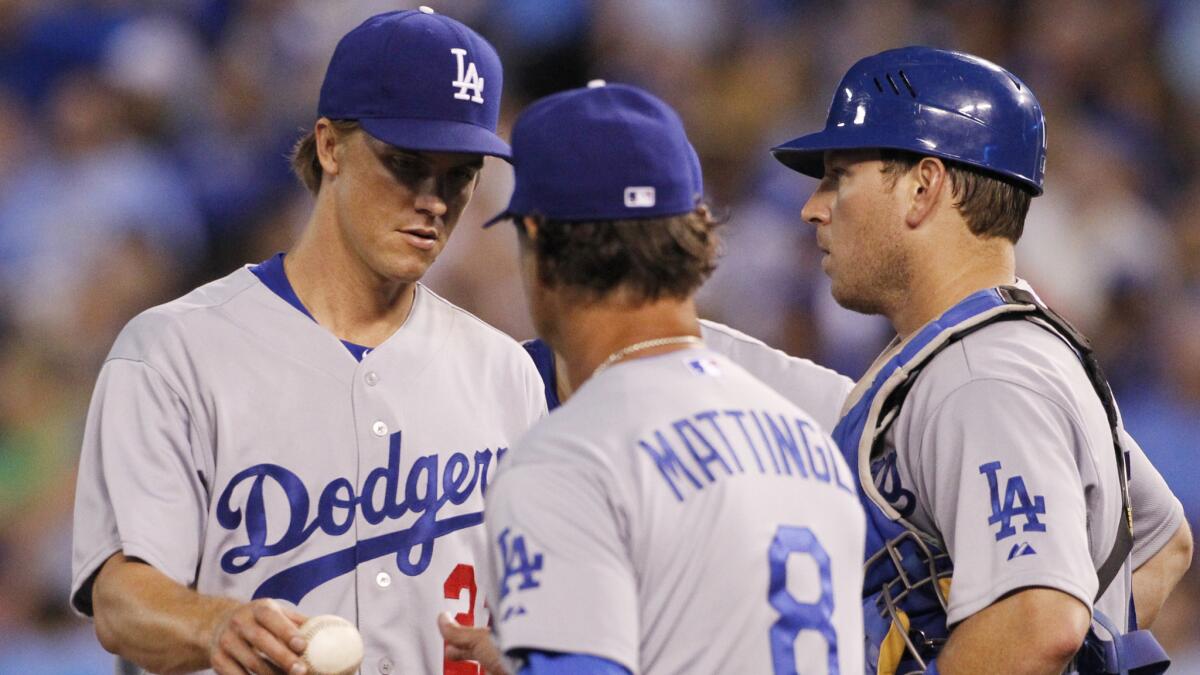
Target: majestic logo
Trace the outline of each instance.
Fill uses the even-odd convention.
[[[519,581],[516,590],[526,590],[540,587],[540,583],[535,575],[543,569],[543,555],[539,553],[529,556],[524,536],[520,535],[510,538],[511,528],[505,528],[499,535],[497,539],[504,568],[504,573],[500,583],[500,599],[502,603],[510,592],[509,582],[515,579]],[[518,604],[506,608],[501,620],[505,621],[513,617],[526,614],[525,608]]]
[[[478,75],[475,63],[466,61],[466,50],[461,48],[453,48],[449,51],[457,58],[457,78],[452,82],[452,86],[459,88],[453,98],[460,100],[468,100],[478,103],[484,103],[482,95],[485,83],[485,79]]]
[[[357,491],[351,481],[343,477],[333,479],[321,491],[313,511],[308,489],[297,475],[282,466],[265,463],[246,468],[233,477],[217,499],[216,510],[217,524],[229,531],[244,528],[247,544],[232,547],[220,557],[220,566],[227,574],[239,574],[251,568],[262,559],[283,555],[300,547],[318,531],[335,538],[348,532],[359,516],[370,525],[416,515],[408,528],[356,541],[350,546],[285,569],[266,579],[254,592],[253,598],[272,597],[298,603],[311,591],[330,580],[354,570],[360,564],[394,554],[398,569],[407,576],[421,575],[430,564],[436,539],[482,523],[483,512],[466,513],[439,519],[439,511],[448,504],[462,505],[477,491],[486,494],[488,473],[493,457],[499,461],[506,449],[474,451],[473,461],[463,452],[451,453],[439,472],[439,454],[417,456],[405,478],[400,477],[401,432],[390,436],[387,466],[371,469]],[[270,512],[264,493],[269,484],[287,496],[288,513]]]
[[[1046,513],[1044,497],[1039,495],[1031,499],[1022,476],[1018,475],[1009,478],[1006,483],[1003,508],[1000,501],[998,472],[1001,468],[1001,463],[996,461],[980,465],[979,472],[987,477],[989,487],[992,512],[987,521],[989,525],[1001,524],[1001,526],[995,537],[998,542],[1017,533],[1011,521],[1018,516],[1024,517],[1025,521],[1021,531],[1028,532],[1046,532],[1046,526],[1038,520],[1038,516]],[[1010,558],[1022,555],[1029,555],[1022,549],[1016,549],[1010,553]]]
[[[1031,555],[1036,555],[1037,551],[1027,542],[1023,542],[1018,544],[1014,544],[1010,550],[1007,560],[1011,560],[1016,557]]]

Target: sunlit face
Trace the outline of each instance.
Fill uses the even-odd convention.
[[[396,148],[360,130],[341,137],[337,178],[328,185],[334,190],[335,206],[344,241],[369,270],[386,279],[413,282],[421,278],[442,250],[473,193],[483,157],[476,154],[413,151]]]
[[[909,260],[900,237],[904,231],[902,195],[882,172],[883,164],[874,151],[831,151],[825,153],[825,174],[819,185],[802,209],[802,218],[816,227],[818,245],[824,253],[821,266],[831,280],[832,294],[837,302],[848,309],[864,313],[883,313],[897,294],[908,286],[910,277]]]

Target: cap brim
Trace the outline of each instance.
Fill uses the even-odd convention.
[[[445,120],[378,118],[360,118],[359,122],[363,129],[373,137],[399,148],[422,151],[467,153],[494,156],[511,162],[511,147],[493,132],[485,128],[469,123]]]
[[[518,218],[521,215],[509,210],[500,213],[485,222],[482,226],[484,228],[489,228],[498,223]]]

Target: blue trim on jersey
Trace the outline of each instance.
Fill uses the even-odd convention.
[[[310,319],[316,320],[298,297],[286,275],[284,264],[285,253],[280,252],[260,264],[252,266],[250,270],[265,285],[273,292]]]
[[[354,357],[357,361],[361,362],[366,355],[370,353],[371,348],[344,340],[340,340],[342,343]]]
[[[561,653],[534,651],[527,654],[525,665],[518,671],[518,675],[632,675],[627,668],[611,660],[587,654]]]
[[[287,277],[283,262],[285,253],[280,252],[260,264],[250,267],[250,271],[269,289],[296,309],[315,322],[315,319],[299,298]],[[339,340],[359,363],[370,352],[371,348],[344,340]]]
[[[522,345],[532,359],[544,383],[545,394],[548,410],[552,411],[561,405],[557,392],[557,380],[555,360],[552,349],[541,338],[524,341]]]

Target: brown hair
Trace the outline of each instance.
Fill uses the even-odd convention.
[[[566,286],[581,291],[590,299],[597,299],[620,287],[625,287],[645,302],[654,301],[664,297],[684,299],[692,295],[715,270],[720,240],[715,232],[723,223],[712,216],[708,208],[702,205],[690,213],[658,218],[579,222],[549,221],[539,218],[535,250],[540,281],[549,287]],[[525,229],[518,220],[518,231],[525,237]]]
[[[292,170],[297,177],[312,194],[316,195],[320,187],[323,173],[316,147],[315,131],[311,129],[295,143],[289,157]],[[346,134],[357,130],[361,127],[356,120],[329,120],[332,127],[338,134]]]
[[[938,158],[946,167],[952,193],[956,199],[954,205],[962,215],[972,233],[983,238],[999,237],[1007,239],[1015,244],[1022,235],[1025,220],[1033,194],[1028,188],[1013,181],[955,161]],[[884,165],[882,171],[890,177],[893,186],[900,175],[914,168],[924,156],[916,153],[891,149],[880,149],[880,157]]]

